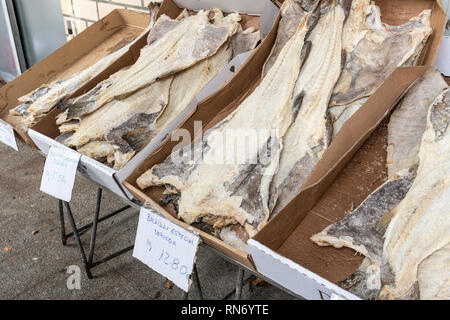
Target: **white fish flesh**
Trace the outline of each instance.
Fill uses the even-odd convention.
[[[334,5],[330,3],[327,7],[321,9],[326,13],[322,14],[309,39],[312,43],[310,55],[312,59],[307,59],[301,71],[292,97],[302,96],[302,103],[298,115],[283,140],[285,147],[281,153],[279,168],[273,179],[271,191],[271,202],[276,204],[273,213],[274,215],[297,195],[305,181],[329,144],[331,129],[328,118],[328,103],[335,84],[339,77],[341,68],[342,34],[345,17],[344,8],[339,5]]]
[[[419,166],[414,183],[404,199],[394,210],[394,214],[385,234],[383,255],[392,269],[395,276],[393,283],[385,286],[380,293],[380,298],[391,299],[400,299],[408,297],[414,290],[417,283],[418,266],[425,259],[436,251],[446,246],[450,241],[450,212],[448,208],[448,202],[450,198],[450,134],[449,130],[450,116],[450,88],[443,92],[429,109],[427,127],[423,137],[419,153]]]
[[[364,36],[347,56],[346,63],[334,90],[330,102],[330,108],[339,110],[330,112],[336,116],[333,120],[333,137],[335,137],[345,123],[364,103],[367,99],[397,67],[403,66],[414,65],[432,31],[431,24],[431,10],[425,10],[416,17],[411,18],[408,22],[399,26],[390,26],[381,22],[380,8],[371,4],[370,9],[371,13],[366,18],[366,26],[361,26],[362,30],[368,29]]]
[[[279,150],[282,144],[280,140],[294,119],[296,106],[291,98],[304,56],[304,38],[309,29],[307,23],[310,14],[303,18],[296,32],[280,53],[274,65],[256,89],[228,116],[214,127],[195,148],[199,150],[203,149],[203,158],[194,163],[190,160],[178,162],[174,162],[171,156],[142,175],[137,181],[140,188],[145,188],[149,186],[171,184],[180,194],[178,216],[188,223],[192,223],[201,219],[217,228],[238,223],[244,226],[248,234],[252,235],[265,224],[269,216],[269,186],[273,173],[273,162],[277,167]],[[243,129],[256,130],[260,129],[257,144],[251,148],[247,144],[243,153],[249,155],[248,163],[241,164],[237,161],[227,161],[222,156],[230,154],[235,147],[237,138],[224,140],[226,132]],[[257,160],[261,150],[266,151],[270,142],[272,154],[270,161],[264,164]],[[275,142],[269,139],[272,130],[276,131]]]

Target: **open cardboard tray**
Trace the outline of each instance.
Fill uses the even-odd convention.
[[[102,19],[95,23],[51,54],[20,75],[0,89],[0,118],[11,125],[20,138],[30,145],[35,146],[27,133],[27,129],[23,128],[19,117],[9,115],[9,110],[19,105],[17,98],[29,93],[43,84],[66,79],[92,65],[104,57],[121,48],[136,38],[148,25],[150,15],[122,9],[115,10]],[[92,83],[100,81],[94,78]]]
[[[312,283],[298,285],[298,280],[304,278],[304,273],[299,273],[294,281],[291,277],[283,277],[283,272],[273,274],[271,266],[276,266],[273,270],[282,269],[283,263],[270,263],[261,265],[261,257],[268,254],[260,248],[276,251],[302,221],[308,212],[365,141],[391,110],[407,88],[424,73],[427,67],[415,67],[411,68],[398,68],[346,124],[327,150],[308,179],[302,191],[255,236],[255,240],[249,240],[250,255],[230,246],[214,236],[197,229],[204,242],[249,268],[255,269],[304,297],[311,298],[329,297],[332,292],[339,292],[350,297],[356,298],[331,282],[320,277],[319,283],[314,273],[310,272],[306,279]],[[194,121],[203,121],[203,133],[225,117],[245,99],[259,83],[262,67],[272,45],[269,41],[274,41],[276,34],[270,33],[262,44],[258,53],[253,55],[241,69],[246,69],[246,78],[232,79],[227,87],[199,104],[197,110],[181,128],[188,130],[194,138]],[[422,64],[433,64],[438,51],[446,20],[445,14],[440,6],[433,0],[420,0],[412,2],[407,0],[384,0],[375,2],[380,6],[383,21],[397,25],[405,22],[425,9],[432,8],[432,18],[433,36],[429,39],[420,59]],[[163,208],[157,204],[163,197],[163,187],[152,187],[141,191],[135,180],[147,170],[166,159],[178,142],[168,138],[152,155],[142,162],[124,182],[126,187],[137,199],[148,202],[172,221],[186,228],[191,227],[178,219],[171,205]],[[247,89],[245,94],[235,94],[235,90],[243,86]],[[259,245],[259,250],[255,251],[255,245]],[[323,279],[327,287],[320,284]],[[320,288],[312,292],[309,288]],[[331,279],[335,282],[343,279]],[[325,293],[319,295],[319,290]],[[283,278],[278,280],[277,275]]]
[[[225,68],[202,89],[191,104],[156,136],[145,148],[138,153],[122,168],[116,171],[104,164],[83,155],[81,157],[79,169],[84,175],[122,197],[132,200],[132,195],[123,187],[122,182],[135,169],[137,165],[156,149],[165,138],[175,129],[185,122],[196,109],[198,102],[213,93],[227,87],[227,81],[231,78],[240,78],[242,74],[240,68],[251,54],[260,50],[258,46],[255,50],[241,54],[232,59]],[[235,0],[224,3],[219,0],[211,0],[203,2],[192,0],[164,0],[157,15],[165,14],[174,19],[186,8],[190,10],[219,8],[226,12],[241,12],[243,29],[252,26],[260,29],[263,38],[271,29],[276,29],[278,9],[273,3],[268,0],[258,1],[256,6],[252,0]],[[58,108],[55,108],[27,132],[30,137],[40,150],[46,154],[51,146],[58,146],[62,148],[68,148],[53,140],[60,134],[54,118],[61,112]],[[129,51],[111,66],[92,81],[71,96],[74,97],[84,93],[91,89],[100,81],[108,77],[115,72],[136,62],[140,54],[140,50],[146,43],[146,37],[131,46]],[[239,93],[242,88],[238,88],[235,92]]]

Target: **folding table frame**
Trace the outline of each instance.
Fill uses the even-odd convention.
[[[140,209],[141,205],[138,201],[130,201],[120,197],[122,201],[126,202],[126,206],[123,207],[100,218],[100,212],[103,189],[99,185],[97,193],[96,205],[92,222],[80,227],[76,225],[71,208],[69,203],[59,199],[59,216],[60,220],[62,244],[65,246],[69,237],[74,237],[77,245],[86,274],[89,279],[93,278],[91,270],[97,266],[126,253],[134,249],[134,245],[129,246],[101,259],[94,261],[95,243],[96,244],[98,223],[105,221],[131,208]],[[201,242],[201,244],[222,258],[236,265],[238,269],[236,277],[235,294],[235,300],[240,300],[244,283],[244,269],[250,273],[277,287],[291,295],[300,299],[304,298],[294,293],[261,274],[250,269],[213,248]],[[193,284],[201,299],[203,299],[202,291],[196,265],[194,265],[192,276]],[[91,228],[89,251],[87,256],[81,241],[80,236],[89,230]],[[72,232],[66,233],[64,215],[67,215]],[[188,299],[188,293],[183,291],[182,299]]]

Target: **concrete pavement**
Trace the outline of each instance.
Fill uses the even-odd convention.
[[[80,289],[68,289],[67,282],[70,274],[66,273],[68,267],[73,265],[82,267],[80,256],[73,237],[68,240],[67,246],[61,245],[57,200],[39,191],[45,157],[19,141],[19,153],[1,143],[0,144],[0,299],[179,299],[182,295],[182,291],[175,287],[167,289],[165,278],[150,269],[132,256],[131,252],[107,262],[93,269],[94,279],[89,281],[82,270]],[[217,256],[205,248],[199,248],[197,264],[204,297],[210,299],[233,298],[233,293],[237,267]],[[100,258],[108,255],[133,243],[137,226],[138,211],[130,209],[109,220],[99,224],[95,258]],[[71,204],[77,226],[91,222],[96,199],[97,187],[85,178],[77,176]],[[293,299],[293,297],[266,283],[261,285],[252,285],[253,276],[245,272],[242,299]],[[101,216],[124,206],[119,197],[104,189]],[[90,232],[81,236],[84,245],[88,247]],[[197,299],[198,295],[193,286],[188,299]],[[66,230],[70,232],[70,228],[66,218]]]

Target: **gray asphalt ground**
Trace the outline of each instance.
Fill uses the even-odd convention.
[[[58,204],[57,200],[39,191],[41,177],[45,159],[41,154],[18,141],[20,153],[0,143],[0,299],[179,299],[183,296],[180,288],[168,286],[164,277],[158,274],[133,257],[131,251],[93,269],[94,279],[90,280],[81,272],[81,289],[68,289],[67,281],[70,276],[67,272],[67,268],[74,265],[82,267],[80,255],[73,238],[68,240],[67,246],[61,245]],[[196,261],[204,298],[211,299],[233,299],[237,270],[235,265],[219,257],[207,248],[200,247]],[[96,249],[94,260],[104,257],[133,243],[138,221],[138,211],[131,209],[111,219],[99,224]],[[97,186],[81,176],[77,175],[71,205],[77,225],[81,226],[92,221],[96,199]],[[266,283],[256,285],[255,277],[245,272],[242,299],[293,299],[293,297]],[[116,210],[124,205],[120,199],[106,189],[103,193],[103,203],[100,216]],[[84,246],[88,248],[90,233],[86,232],[81,238]],[[198,299],[197,292],[193,286],[189,294],[189,299]],[[66,218],[66,231],[71,230]]]

